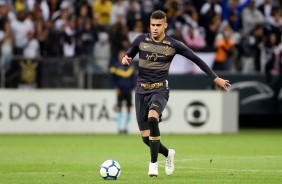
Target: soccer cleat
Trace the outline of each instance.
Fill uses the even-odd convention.
[[[174,171],[175,166],[174,165],[175,150],[171,149],[169,149],[168,155],[166,159],[166,163],[165,170],[167,175],[171,175]]]
[[[156,176],[157,178],[158,174],[158,163],[157,162],[155,163],[150,162],[149,165],[149,170],[148,175],[151,177]]]

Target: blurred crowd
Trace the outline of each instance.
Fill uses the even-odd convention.
[[[168,22],[167,34],[181,41],[195,51],[215,52],[213,70],[232,71],[247,73],[278,73],[281,66],[281,56],[282,50],[281,37],[282,21],[281,10],[282,0],[0,0],[0,40],[1,68],[8,69],[11,59],[18,56],[31,59],[46,58],[78,58],[89,61],[103,71],[107,71],[110,66],[117,61],[119,51],[128,48],[136,36],[149,31],[149,24],[150,14],[157,9],[167,12]]]

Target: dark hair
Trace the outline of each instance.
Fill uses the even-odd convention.
[[[165,19],[166,22],[166,16],[165,12],[164,12],[160,10],[157,10],[152,13],[150,18],[153,19]]]

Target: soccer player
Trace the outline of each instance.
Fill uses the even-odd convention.
[[[229,85],[229,80],[225,80],[219,77],[206,65],[204,61],[194,54],[194,52],[180,41],[176,40],[165,34],[165,31],[167,27],[166,15],[163,11],[157,10],[152,13],[150,19],[150,33],[140,35],[135,39],[123,58],[122,59],[122,64],[128,66],[137,53],[139,53],[139,70],[135,100],[136,115],[139,128],[143,141],[146,144],[150,147],[151,160],[149,164],[148,176],[158,176],[158,153],[160,153],[166,157],[166,163],[165,170],[167,175],[171,175],[174,170],[174,164],[175,150],[166,148],[160,141],[161,136],[160,135],[159,122],[161,122],[161,116],[169,97],[169,87],[166,79],[168,75],[171,62],[176,53],[182,55],[195,63],[208,75],[212,78],[217,88],[227,91]]]
[[[125,50],[120,50],[118,54],[117,60],[110,68],[110,74],[111,80],[114,86],[117,98],[116,113],[116,120],[119,134],[127,134],[128,132],[128,126],[131,119],[132,97],[132,92],[135,88],[136,84],[135,73],[135,67],[133,66],[123,66],[120,62],[125,54]],[[122,111],[123,102],[126,102],[126,112],[124,117]]]

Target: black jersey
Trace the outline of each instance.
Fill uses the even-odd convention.
[[[126,53],[129,57],[134,58],[137,53],[139,53],[139,70],[137,88],[137,93],[142,94],[163,90],[168,88],[166,79],[168,75],[170,66],[174,56],[177,54],[179,54],[194,62],[197,65],[207,74],[213,79],[217,77],[217,76],[208,66],[205,62],[201,59],[189,48],[180,41],[176,40],[169,36],[165,36],[163,40],[159,42],[155,42],[151,37],[150,33],[139,35],[136,39],[135,39],[130,48]]]

